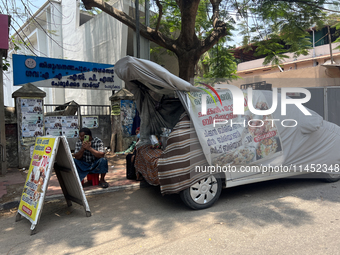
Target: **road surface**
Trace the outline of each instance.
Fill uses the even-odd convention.
[[[0,240],[1,254],[340,254],[340,183],[325,183],[316,179],[284,179],[254,184],[223,190],[220,198],[214,206],[206,210],[196,211],[187,208],[181,201],[178,195],[161,196],[158,186],[134,190],[108,193],[87,197],[93,215],[87,219],[81,206],[77,205],[67,208],[65,201],[51,201],[45,203],[37,234],[30,236],[30,223],[25,219],[15,223],[15,213],[4,213],[0,219]]]

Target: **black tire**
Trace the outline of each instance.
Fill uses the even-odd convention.
[[[205,209],[211,207],[218,199],[221,193],[222,189],[222,181],[220,177],[216,177],[212,175],[196,183],[190,187],[184,190],[180,193],[180,197],[185,204],[191,208],[196,210]]]
[[[340,180],[340,173],[325,173],[324,175],[323,173],[322,180],[329,183],[331,183],[336,182]]]

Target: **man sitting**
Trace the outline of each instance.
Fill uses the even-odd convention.
[[[79,132],[79,139],[76,144],[74,156],[75,157],[74,161],[77,169],[80,180],[82,181],[86,175],[90,174],[88,173],[95,174],[93,173],[101,174],[101,177],[99,181],[99,187],[106,188],[110,185],[104,180],[105,176],[108,171],[108,163],[106,158],[104,158],[105,153],[104,146],[102,140],[97,137],[93,138],[92,135],[91,130],[87,128],[82,128]],[[89,136],[89,141],[84,141],[85,134]]]

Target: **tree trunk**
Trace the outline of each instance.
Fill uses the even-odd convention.
[[[198,62],[200,56],[214,46],[219,40],[221,38],[229,34],[230,35],[225,23],[218,20],[218,4],[222,0],[215,0],[213,9],[214,13],[214,30],[204,39],[198,39],[195,31],[195,27],[197,11],[200,0],[176,0],[176,2],[181,11],[181,19],[182,17],[181,29],[179,37],[175,40],[168,37],[159,31],[157,26],[156,30],[140,23],[140,32],[143,37],[176,54],[178,58],[179,68],[179,77],[187,81],[194,77],[195,73],[195,67]],[[98,8],[115,18],[134,30],[136,30],[136,20],[123,12],[115,8],[104,1],[100,0],[82,0],[85,6],[88,10],[94,7]]]
[[[191,82],[191,79],[193,79],[195,75],[195,67],[198,62],[199,58],[196,53],[195,51],[190,51],[188,52],[182,52],[178,54],[177,53],[179,68],[179,76],[180,78],[189,82]]]

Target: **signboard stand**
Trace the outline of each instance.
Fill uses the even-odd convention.
[[[37,137],[32,158],[18,210],[15,221],[19,221],[23,215],[26,218],[32,223],[31,228],[31,235],[36,234],[36,227],[39,221],[41,215],[49,180],[54,169],[68,206],[72,206],[72,201],[83,206],[87,217],[91,216],[90,209],[77,172],[68,144],[66,137],[44,137]]]

